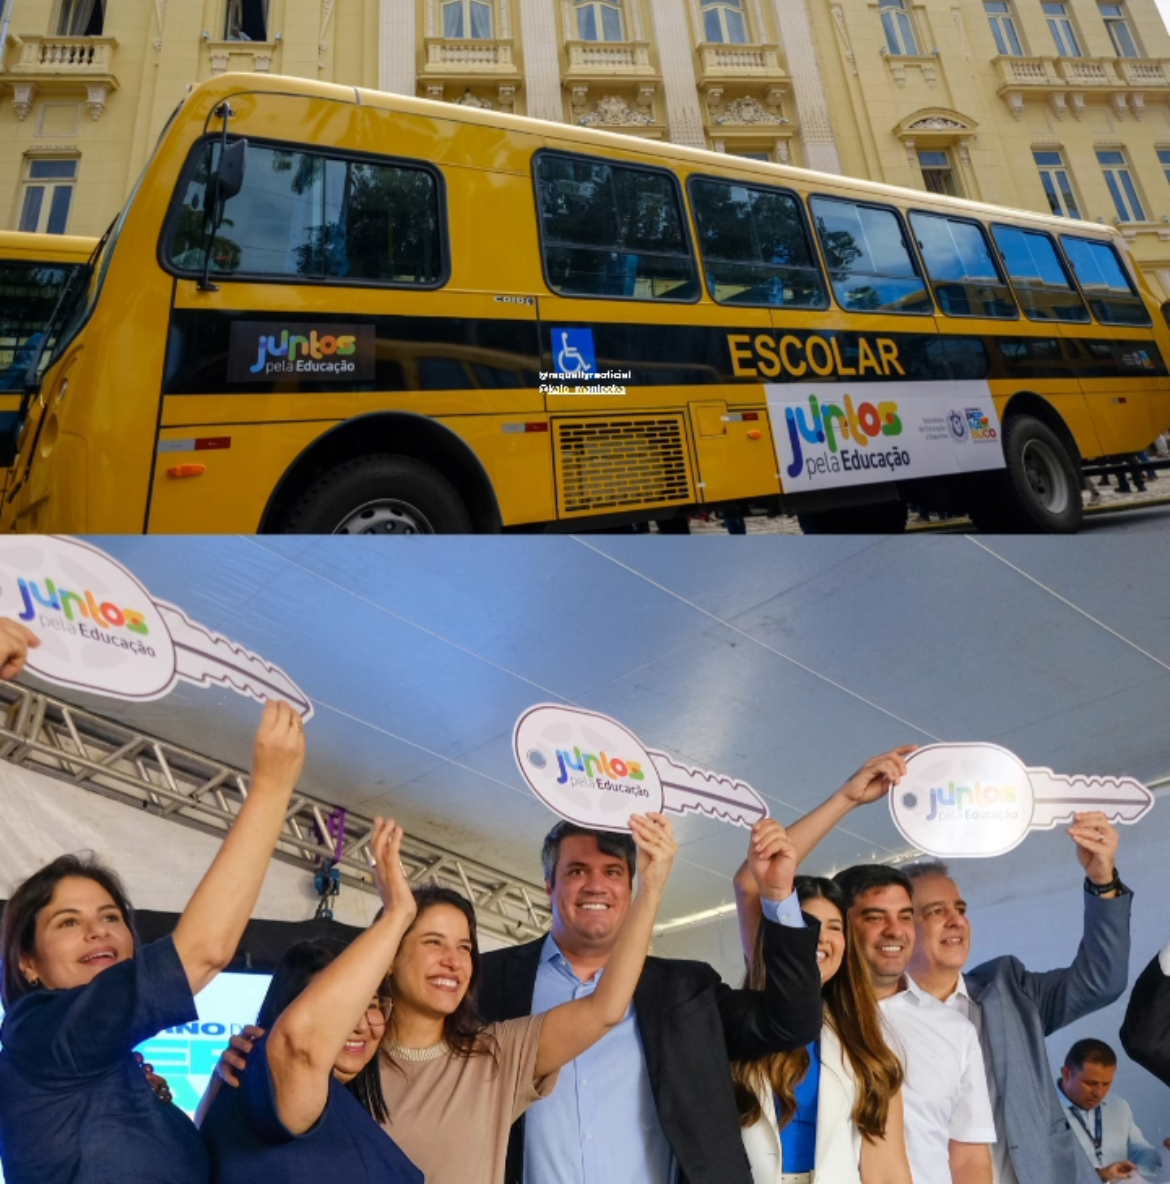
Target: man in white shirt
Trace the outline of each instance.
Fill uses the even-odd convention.
[[[935,860],[906,865],[905,872],[912,881],[916,942],[908,970],[919,987],[975,1023],[983,1050],[997,1138],[993,1150],[994,1184],[1096,1184],[1096,1175],[1084,1161],[1051,1079],[1044,1037],[1113,1002],[1125,991],[1128,960],[1128,929],[1131,895],[1116,871],[1117,831],[1101,812],[1076,814],[1068,831],[1086,875],[1084,935],[1071,966],[1036,974],[1014,957],[999,957],[963,972],[970,952],[971,932],[966,903],[945,864]]]
[[[901,870],[878,865],[862,865],[841,871],[835,878],[846,896],[851,934],[869,968],[876,995],[905,1071],[904,1098],[906,1147],[915,1184],[992,1184],[992,1169],[988,1146],[996,1137],[979,1037],[971,1023],[924,991],[905,973],[915,944],[910,881]]]
[[[1111,1091],[1117,1066],[1116,1052],[1103,1041],[1087,1038],[1076,1042],[1069,1050],[1056,1085],[1069,1114],[1071,1129],[1098,1175],[1104,1181],[1136,1179],[1139,1174],[1149,1180],[1161,1180],[1162,1159],[1159,1151],[1147,1142],[1134,1121],[1129,1104]]]

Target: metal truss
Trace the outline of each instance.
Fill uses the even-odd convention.
[[[8,682],[0,682],[0,758],[173,822],[222,836],[232,825],[248,793],[248,775],[244,771],[122,725],[45,694]],[[407,834],[402,843],[402,861],[412,885],[434,882],[461,892],[474,903],[480,928],[512,945],[545,934],[551,919],[544,889]],[[335,864],[345,885],[377,895],[369,865],[368,843],[373,831],[373,820],[297,791],[292,797],[274,858],[313,871]]]

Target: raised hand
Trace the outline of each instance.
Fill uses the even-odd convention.
[[[290,795],[302,772],[305,756],[305,746],[302,717],[287,703],[280,700],[269,700],[265,705],[255,739],[252,772],[252,788],[261,787]]]
[[[24,667],[29,649],[39,647],[40,638],[28,628],[8,618],[0,618],[0,679],[7,680],[15,678]]]
[[[767,899],[782,900],[791,895],[799,862],[799,852],[789,838],[786,830],[777,820],[770,818],[759,821],[752,829],[747,862],[747,867],[758,887],[761,896]]]
[[[1103,812],[1076,813],[1073,824],[1066,830],[1077,846],[1078,858],[1088,877],[1094,884],[1103,885],[1111,882],[1115,874],[1115,861],[1119,838],[1118,831],[1112,826]]]
[[[905,758],[917,749],[918,745],[904,745],[880,755],[869,758],[845,783],[837,792],[854,807],[881,799],[905,775],[907,767]]]
[[[375,830],[369,844],[373,872],[376,886],[387,913],[395,915],[410,923],[417,911],[417,905],[410,885],[400,860],[403,829],[392,820],[384,820],[379,817],[375,821]]]
[[[248,1056],[252,1053],[255,1041],[264,1035],[265,1029],[252,1025],[245,1025],[240,1032],[231,1036],[228,1047],[223,1051],[213,1073],[226,1084],[234,1088],[240,1085],[239,1074],[246,1070]]]
[[[644,815],[631,815],[629,823],[634,841],[638,848],[637,871],[639,882],[643,887],[661,891],[667,881],[678,846],[674,839],[670,821],[662,813],[648,813]]]

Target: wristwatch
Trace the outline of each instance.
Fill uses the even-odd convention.
[[[1115,869],[1113,877],[1108,883],[1101,885],[1095,883],[1086,876],[1084,883],[1084,890],[1092,896],[1101,897],[1112,892],[1116,892],[1120,895],[1128,894],[1129,890],[1120,879],[1119,872]]]

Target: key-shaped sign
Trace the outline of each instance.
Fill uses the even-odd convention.
[[[514,754],[522,775],[539,798],[564,818],[590,828],[627,831],[629,814],[662,811],[676,813],[697,812],[747,828],[768,815],[767,805],[748,783],[728,776],[683,765],[666,754],[644,748],[636,736],[618,722],[606,716],[578,708],[547,704],[532,707],[519,718],[514,730]]]
[[[922,851],[935,856],[988,857],[1003,854],[1020,844],[1030,830],[1050,829],[1071,822],[1075,813],[1102,811],[1114,823],[1136,824],[1155,804],[1151,791],[1134,778],[1058,775],[1048,768],[1028,768],[1012,752],[990,743],[942,743],[922,747],[907,758],[907,773],[889,795],[892,818],[904,838]]]
[[[38,635],[42,644],[29,652],[26,670],[50,682],[131,701],[155,700],[167,694],[178,681],[225,685],[260,702],[273,698],[285,700],[307,721],[314,710],[307,696],[284,671],[212,630],[193,622],[178,607],[156,600],[131,572],[96,547],[76,539],[32,535],[28,538],[0,540],[0,615],[20,620]]]

